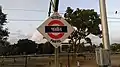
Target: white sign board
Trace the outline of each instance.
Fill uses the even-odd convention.
[[[65,19],[61,17],[63,16],[58,15],[60,14],[56,12],[48,18],[42,25],[37,28],[38,31],[50,42],[53,46],[57,48],[58,47],[59,47],[64,40],[74,31],[74,28],[65,20],[63,20]]]

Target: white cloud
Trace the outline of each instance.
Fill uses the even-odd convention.
[[[37,30],[33,33],[33,34],[31,38],[29,39],[32,40],[38,43],[42,43],[46,42],[46,39],[43,39],[42,33],[41,35]]]

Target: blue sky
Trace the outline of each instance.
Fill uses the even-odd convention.
[[[49,1],[51,0],[0,0],[0,5],[2,5],[4,10],[4,13],[8,14],[7,18],[9,23],[6,25],[11,33],[10,36],[9,41],[12,43],[16,42],[19,39],[26,38],[30,38],[36,33],[36,28],[43,22],[42,20],[45,20],[47,18],[47,14],[49,5]],[[72,7],[73,9],[77,8],[94,9],[99,13],[99,0],[60,0],[59,8],[59,12],[65,12],[66,8],[68,7]],[[112,43],[116,42],[120,42],[120,34],[119,36],[120,32],[119,26],[120,26],[119,20],[120,21],[119,19],[110,19],[108,18],[109,31],[110,35],[110,42]],[[107,8],[107,10],[108,14],[107,12],[108,17],[112,17],[116,18],[114,17],[120,18],[119,13],[120,14],[119,12],[120,8],[119,10],[120,3],[119,5],[120,1],[118,0],[106,0]],[[92,39],[94,43],[99,42],[100,39],[94,36],[92,36]],[[42,21],[12,21],[15,20],[24,20],[22,19],[29,20],[40,20]],[[114,14],[114,13],[117,9],[118,13],[118,14]],[[42,37],[39,39],[39,38],[35,35],[38,40],[39,40],[43,40],[41,39]],[[31,11],[31,10],[35,10],[36,11]],[[15,10],[16,9],[18,10]],[[119,22],[116,22],[117,21]]]

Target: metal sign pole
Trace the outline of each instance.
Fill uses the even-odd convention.
[[[58,10],[59,0],[54,0],[54,6],[55,4],[54,12],[58,12]]]
[[[55,67],[59,67],[58,58],[58,47],[56,48],[55,46]],[[54,0],[54,6],[55,4],[54,12],[58,12],[58,10],[59,0]]]
[[[58,58],[58,48],[55,48],[55,67],[59,67]]]

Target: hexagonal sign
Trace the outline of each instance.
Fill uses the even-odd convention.
[[[37,28],[38,31],[52,44],[55,48],[59,47],[64,40],[74,31],[74,29],[66,20],[65,21],[63,17],[58,14],[60,13],[54,12],[56,13],[52,13],[54,14],[52,15],[41,25]]]

